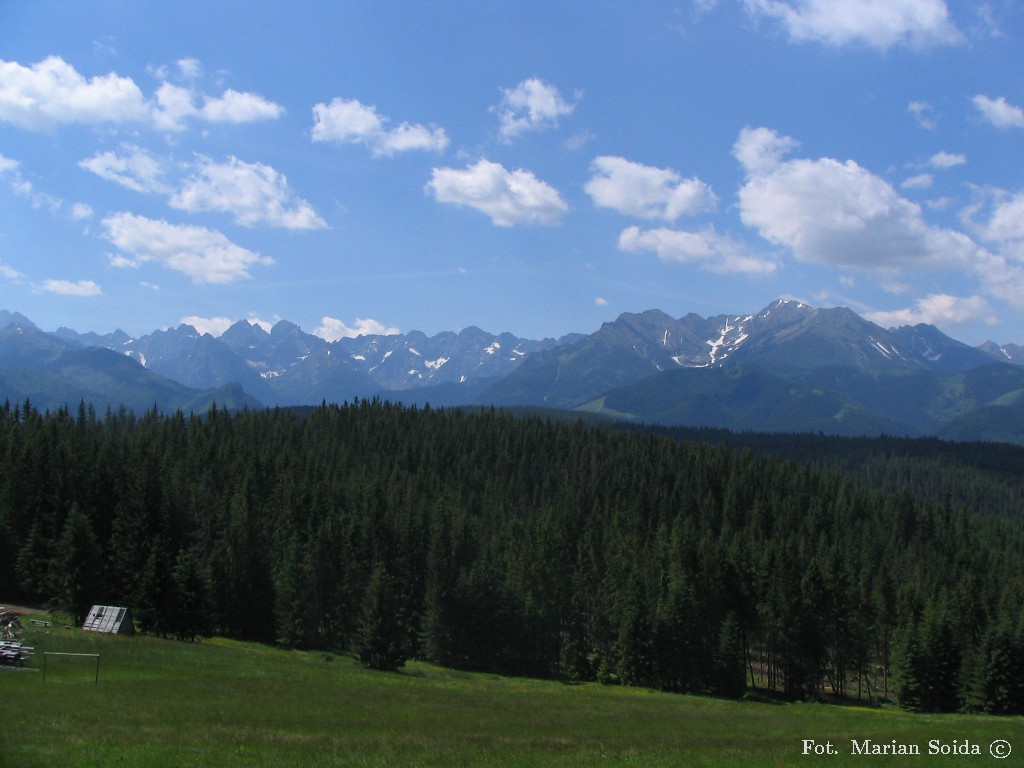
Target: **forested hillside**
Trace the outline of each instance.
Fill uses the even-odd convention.
[[[1024,712],[1024,523],[1019,516],[979,514],[956,503],[876,490],[835,472],[713,444],[485,410],[469,413],[364,401],[305,411],[211,411],[205,416],[111,413],[100,419],[88,408],[42,415],[28,407],[0,409],[0,542],[0,594],[28,600],[53,600],[80,616],[92,602],[129,605],[144,630],[190,638],[212,631],[306,648],[352,649],[366,665],[392,669],[413,656],[460,668],[738,695],[752,685],[794,698],[833,694],[864,698],[897,697],[905,706],[925,710]]]
[[[623,429],[635,429],[646,433],[670,436],[679,441],[725,444],[737,450],[748,448],[757,453],[795,461],[822,470],[837,472],[869,487],[891,493],[905,493],[990,515],[1024,518],[1024,446],[989,442],[954,442],[932,438],[874,437],[840,437],[817,433],[732,432],[722,429],[624,425]]]

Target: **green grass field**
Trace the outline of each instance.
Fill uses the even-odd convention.
[[[108,637],[56,626],[48,629],[25,627],[24,640],[37,648],[30,671],[0,671],[0,765],[4,768],[69,768],[223,766],[639,766],[1024,765],[1024,720],[965,716],[920,716],[896,710],[824,705],[735,702],[592,684],[580,685],[464,673],[413,663],[400,673],[370,672],[346,657],[287,651],[217,639],[190,644],[149,637]],[[851,739],[917,744],[921,757],[851,755]],[[976,743],[983,754],[975,757],[928,755],[931,739]],[[94,666],[89,659],[49,657],[45,682],[41,670],[43,652],[100,653],[99,684],[94,684]],[[838,756],[802,755],[804,738],[833,744]],[[996,739],[1007,739],[1015,750],[1007,760],[995,760],[988,747]]]

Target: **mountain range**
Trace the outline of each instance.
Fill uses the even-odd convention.
[[[236,382],[205,390],[198,390],[152,372],[122,354],[102,346],[84,344],[42,331],[22,315],[0,310],[0,399],[18,406],[27,400],[41,410],[87,403],[100,412],[122,408],[141,413],[155,406],[164,411],[206,411],[215,403],[226,408],[255,407],[259,402],[247,395]]]
[[[1024,443],[1024,350],[1016,345],[968,347],[927,324],[885,329],[844,308],[819,309],[800,302],[778,300],[755,314],[672,317],[658,310],[624,314],[592,333],[535,341],[469,327],[457,333],[368,335],[328,342],[285,320],[268,329],[240,320],[217,338],[185,325],[136,338],[119,331],[104,335],[67,329],[45,334],[23,315],[0,310],[0,398],[52,408],[85,400],[98,408],[202,410],[214,401],[227,408],[304,405],[376,397],[418,404],[524,406],[582,410],[641,422],[709,426],[738,430],[814,432],[848,435],[933,435],[960,440],[994,440]]]

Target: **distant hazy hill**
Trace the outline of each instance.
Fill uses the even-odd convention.
[[[227,409],[258,405],[257,401],[245,394],[238,384],[202,391],[193,389],[155,374],[124,355],[99,347],[87,347],[41,331],[29,322],[14,322],[0,329],[0,399],[17,405],[27,400],[41,410],[55,410],[62,406],[75,407],[81,400],[90,404],[98,411],[123,407],[140,413],[155,406],[164,411],[183,410],[206,411],[214,401]]]
[[[470,328],[428,336],[417,331],[327,341],[283,320],[268,330],[241,320],[217,338],[186,325],[134,338],[120,331],[103,336],[64,329],[45,335],[20,314],[0,312],[0,322],[32,334],[32,343],[3,349],[0,369],[25,369],[6,385],[9,392],[30,396],[36,387],[56,402],[86,391],[99,402],[192,402],[183,394],[156,392],[174,382],[201,392],[217,391],[241,403],[300,405],[374,397],[437,405],[490,405],[580,409],[644,422],[768,431],[809,431],[851,435],[944,435],[953,438],[1023,442],[1024,356],[1016,345],[969,347],[927,324],[885,329],[844,308],[823,309],[780,299],[754,314],[672,317],[658,310],[624,314],[590,334],[537,341]],[[86,374],[67,363],[87,346],[104,348],[121,362],[92,361]],[[116,368],[130,358],[160,377],[143,385],[140,366]],[[53,361],[70,354],[62,367]]]
[[[266,405],[318,404],[322,401],[339,402],[386,392],[413,391],[438,387],[459,402],[480,388],[474,383],[502,377],[517,367],[529,354],[561,343],[553,339],[538,341],[522,339],[506,333],[497,335],[472,327],[429,337],[419,331],[393,335],[368,335],[329,342],[287,321],[280,321],[268,331],[246,321],[238,321],[217,339],[186,324],[133,339],[120,331],[104,336],[61,329],[60,337],[92,345],[100,345],[132,357],[156,373],[195,388],[213,388],[236,382]]]

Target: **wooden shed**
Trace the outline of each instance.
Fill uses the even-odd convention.
[[[132,635],[136,633],[127,607],[94,605],[90,610],[81,629],[88,631],[92,631],[110,634]]]

